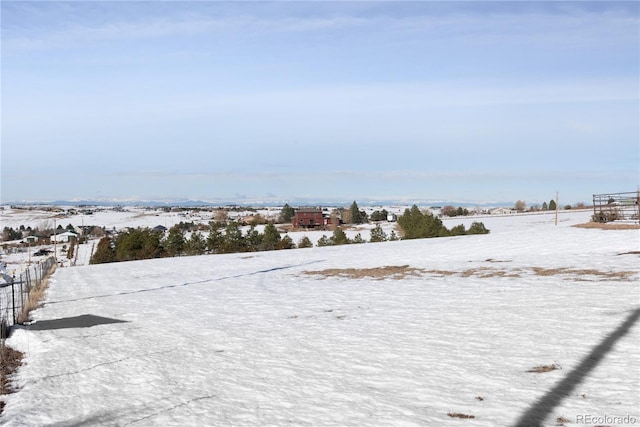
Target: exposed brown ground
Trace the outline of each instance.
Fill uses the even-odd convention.
[[[629,271],[609,272],[592,269],[577,269],[559,268],[549,269],[538,267],[532,267],[532,269],[536,275],[543,276],[566,275],[591,276],[604,280],[629,280],[631,276],[632,276],[638,272]]]
[[[548,268],[537,267],[519,268],[509,270],[490,267],[478,267],[460,271],[416,268],[408,265],[388,266],[373,268],[334,268],[312,271],[305,271],[304,274],[320,276],[324,279],[328,277],[341,277],[353,279],[370,278],[377,280],[388,279],[403,279],[409,276],[415,276],[433,275],[441,277],[457,275],[463,277],[494,278],[494,277],[517,278],[528,272],[541,276],[578,276],[578,280],[592,281],[601,280],[621,280],[626,281],[631,280],[633,276],[637,275],[638,271],[604,271],[592,269]]]
[[[477,267],[479,268],[468,269],[462,272],[461,275],[463,277],[469,277],[474,276],[482,278],[501,277],[513,277],[511,278],[521,277],[518,269],[509,271],[488,267]]]
[[[2,344],[0,347],[0,396],[3,396],[14,391],[11,386],[10,378],[11,374],[15,372],[22,362],[23,353],[22,353]],[[4,400],[0,400],[0,414],[2,413],[5,404]]]
[[[636,229],[640,229],[640,224],[633,224],[611,223],[607,223],[590,222],[586,223],[573,225],[573,227],[582,228],[610,230],[621,230]]]
[[[414,268],[407,265],[401,266],[387,266],[372,268],[362,268],[364,269],[348,268],[342,269],[334,268],[317,271],[306,271],[303,273],[310,275],[319,275],[327,277],[338,276],[349,278],[361,278],[368,277],[380,280],[386,278],[391,278],[400,279],[405,278],[407,275],[418,276],[425,271],[422,269]]]
[[[544,373],[559,369],[561,368],[559,366],[555,364],[550,364],[552,365],[545,365],[537,366],[531,369],[526,371],[526,372],[533,373]]]
[[[468,419],[474,419],[475,417],[474,415],[470,415],[459,413],[451,413],[451,412],[447,414],[448,416],[453,418]]]

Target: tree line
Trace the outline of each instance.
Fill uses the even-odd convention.
[[[253,224],[243,233],[243,225],[235,221],[224,222],[212,221],[209,225],[206,237],[192,224],[178,224],[170,228],[167,234],[148,228],[131,229],[120,233],[115,237],[104,237],[99,241],[90,261],[93,264],[176,256],[263,251],[313,247],[313,243],[307,236],[303,236],[297,244],[287,235],[282,236],[273,223],[265,224],[263,231],[259,231]],[[468,230],[461,224],[449,230],[443,225],[442,221],[428,211],[422,211],[415,205],[398,218],[400,237],[392,230],[388,235],[378,223],[371,231],[369,242],[373,243],[393,240],[452,236],[472,234],[485,234],[489,233],[482,223],[474,222]],[[331,236],[324,235],[317,241],[317,246],[326,246],[368,243],[359,232],[354,238],[349,238],[341,227],[336,227]],[[355,203],[349,211],[352,220],[365,221],[362,213]]]

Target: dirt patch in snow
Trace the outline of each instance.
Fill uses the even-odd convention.
[[[0,396],[9,394],[14,391],[11,384],[11,376],[18,368],[22,363],[23,353],[20,352],[2,343],[0,346]],[[5,403],[4,400],[0,400],[0,415],[3,411]]]
[[[461,275],[463,277],[469,277],[473,276],[482,278],[503,277],[507,277],[514,278],[521,277],[519,270],[505,270],[487,267],[480,267],[478,268],[468,269],[462,272]]]
[[[448,416],[453,418],[468,419],[473,419],[476,417],[473,415],[471,415],[459,413],[451,413],[451,412],[447,414]]]
[[[402,279],[409,275],[418,276],[426,270],[411,267],[407,264],[402,266],[387,266],[371,268],[346,268],[342,269],[338,268],[333,268],[316,271],[306,271],[303,273],[310,275],[320,275],[325,277],[332,277],[336,276],[354,279],[367,277],[379,280],[387,278]]]
[[[573,225],[573,227],[582,228],[592,229],[613,230],[621,230],[636,229],[640,229],[640,224],[611,223],[607,223],[589,222],[585,223]]]
[[[371,278],[375,280],[392,279],[404,279],[408,277],[418,277],[426,275],[432,275],[441,277],[454,276],[484,278],[520,278],[525,273],[532,273],[538,276],[554,276],[561,275],[577,277],[577,280],[590,281],[605,280],[609,281],[620,280],[630,280],[639,273],[635,271],[604,271],[592,269],[549,268],[535,267],[510,269],[502,269],[490,267],[478,267],[460,271],[450,270],[415,268],[408,265],[400,266],[387,266],[371,268],[334,268],[304,272],[304,274],[320,276],[324,279],[330,277],[342,277],[352,279]]]
[[[531,369],[526,371],[526,372],[531,373],[543,373],[550,372],[561,368],[559,366],[555,364],[550,364],[552,365],[543,365],[537,366]]]
[[[631,277],[638,273],[633,271],[619,271],[615,272],[611,271],[602,271],[594,269],[580,269],[558,268],[554,268],[550,269],[538,267],[532,267],[533,272],[537,275],[542,276],[569,275],[579,276],[583,279],[588,280],[589,278],[603,280],[630,280]]]

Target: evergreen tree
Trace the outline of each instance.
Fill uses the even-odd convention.
[[[232,221],[227,224],[225,230],[224,241],[220,248],[220,252],[225,253],[229,253],[242,252],[247,249],[246,242],[241,230],[239,222]]]
[[[309,248],[313,247],[313,243],[311,241],[307,236],[303,236],[298,243],[298,248]]]
[[[489,234],[490,230],[488,230],[482,222],[473,222],[470,227],[467,233],[468,234],[472,235],[473,234]]]
[[[164,244],[164,245],[168,255],[171,256],[177,256],[181,255],[184,251],[185,247],[185,240],[184,233],[182,229],[179,225],[175,225],[170,229]]]
[[[262,240],[262,250],[273,250],[277,248],[281,240],[280,234],[274,224],[270,223],[265,226],[263,239]]]
[[[256,230],[255,226],[252,225],[250,229],[247,233],[244,239],[247,251],[257,251],[262,250],[262,244],[264,236],[263,234]]]
[[[370,217],[371,222],[372,221],[386,221],[388,216],[388,211],[385,209],[380,210],[382,211],[377,210],[372,213]]]
[[[354,224],[359,224],[363,223],[363,216],[361,211],[360,210],[355,200],[351,205],[350,210],[351,218],[350,222]]]
[[[318,247],[331,246],[334,244],[332,239],[331,239],[325,235],[321,235],[323,236],[318,240],[317,245]]]
[[[351,243],[358,244],[366,243],[366,242],[362,236],[361,233],[357,233],[351,241]]]
[[[163,254],[163,248],[160,242],[160,235],[147,228],[136,228],[119,234],[115,241],[115,253],[117,261],[141,260],[161,257]]]
[[[115,252],[112,246],[112,242],[111,238],[107,237],[103,237],[98,243],[95,253],[91,256],[90,263],[91,264],[109,263],[115,261]]]
[[[464,224],[460,224],[460,225],[452,227],[449,234],[452,236],[466,235],[466,230]]]
[[[208,249],[210,253],[218,253],[224,242],[224,237],[219,229],[212,226],[210,230],[209,234],[206,240],[207,249]]]
[[[347,244],[351,243],[351,242],[346,235],[342,228],[338,227],[334,230],[334,232],[331,238],[332,239],[330,239],[333,245],[340,245]]]
[[[277,250],[286,249],[294,249],[296,246],[292,239],[292,238],[287,235],[285,235],[285,236],[281,238],[279,242],[277,244],[275,249]]]
[[[207,245],[205,240],[200,233],[196,231],[192,233],[189,239],[185,244],[185,252],[189,255],[201,255],[205,253]]]
[[[440,219],[436,218],[430,213],[422,213],[416,205],[413,205],[411,209],[406,209],[403,215],[398,219],[398,223],[403,232],[403,239],[425,238],[446,236],[448,231]]]
[[[549,210],[555,211],[557,206],[555,201],[552,199],[551,201],[550,199],[549,206]]]
[[[469,213],[468,209],[460,207],[458,207],[456,211],[456,216],[465,216],[469,215]]]
[[[377,242],[382,242],[387,240],[388,238],[386,234],[380,225],[381,224],[377,224],[371,231],[370,242],[374,243]]]
[[[292,220],[295,214],[295,209],[291,207],[287,204],[285,203],[280,213],[278,220],[279,223],[290,223]]]
[[[543,202],[541,209],[544,211],[548,210],[548,206],[546,202]]]
[[[14,240],[18,240],[22,238],[22,234],[19,230],[15,230],[11,227],[4,227],[3,232],[3,239],[7,241]]]

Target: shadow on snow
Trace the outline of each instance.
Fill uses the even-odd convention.
[[[570,395],[573,391],[596,366],[601,363],[604,358],[612,349],[616,342],[629,332],[632,326],[637,322],[640,317],[640,307],[631,312],[620,326],[609,335],[587,355],[583,358],[579,365],[566,375],[567,376],[536,402],[524,413],[520,417],[514,426],[521,427],[529,427],[542,426],[544,421],[561,402],[566,397]]]

